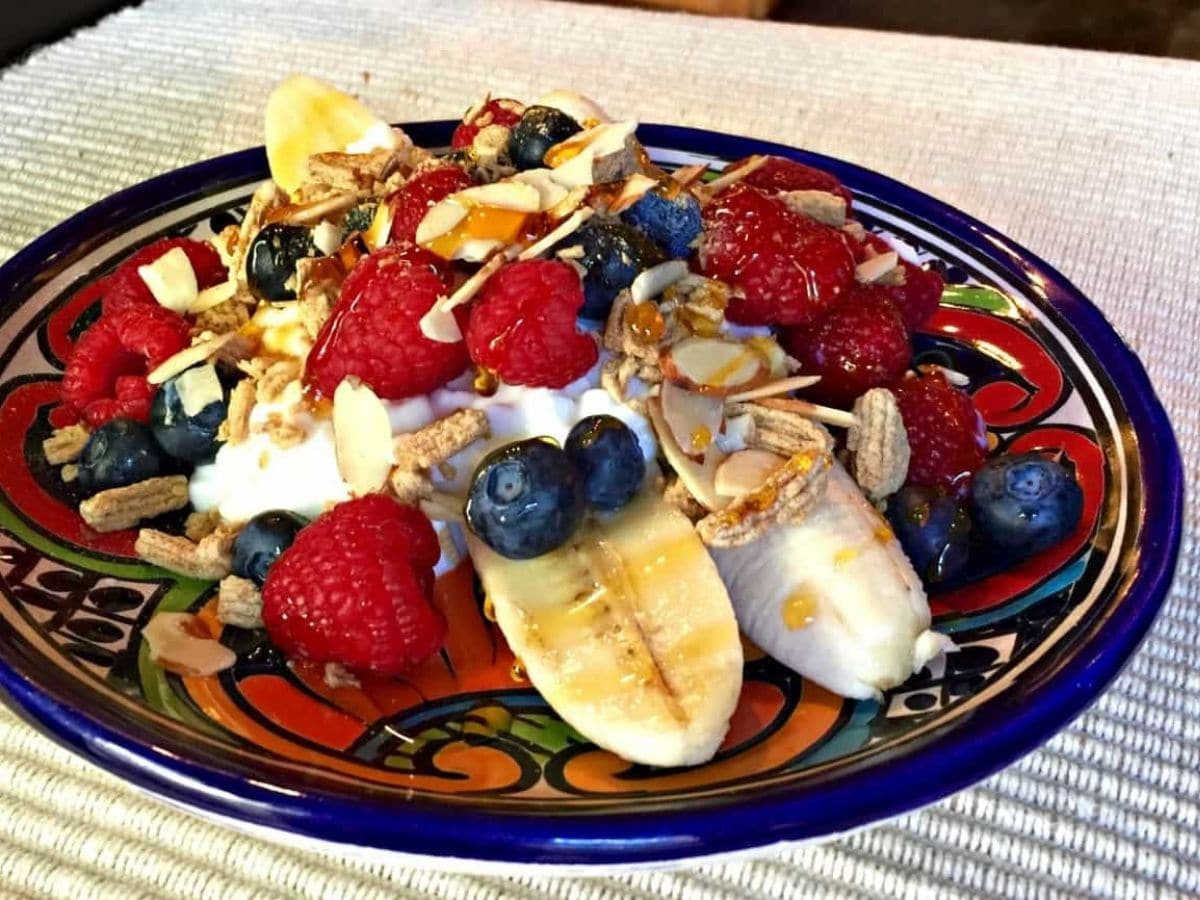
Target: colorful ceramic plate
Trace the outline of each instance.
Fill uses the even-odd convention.
[[[196,812],[277,836],[388,851],[425,862],[594,868],[617,864],[659,864],[838,834],[918,807],[978,781],[1049,738],[1096,698],[1136,648],[1168,591],[1180,540],[1182,474],[1172,430],[1142,367],[1094,307],[1055,270],[986,226],[900,183],[842,162],[742,138],[676,127],[644,126],[639,133],[662,166],[723,161],[754,153],[780,153],[831,170],[852,190],[863,222],[907,240],[950,284],[942,308],[917,341],[920,355],[965,373],[995,441],[1011,449],[1056,448],[1075,471],[1086,495],[1084,520],[1069,540],[1033,559],[933,597],[937,623],[962,649],[876,702],[843,701],[750,650],[740,705],[721,753],[705,767],[663,771],[631,766],[585,742],[512,673],[512,656],[480,612],[468,579],[438,596],[453,625],[447,651],[404,681],[377,680],[333,690],[304,665],[289,667],[257,634],[228,628],[223,639],[243,651],[235,668],[210,678],[179,678],[152,665],[138,631],[154,610],[197,610],[212,602],[210,585],[168,577],[134,559],[130,534],[92,534],[76,516],[75,499],[40,459],[65,357],[97,310],[95,280],[136,247],[162,235],[207,235],[240,218],[240,208],[267,171],[262,149],[236,153],[156,178],[103,201],[48,233],[0,269],[0,647],[0,683],[9,703],[50,736],[132,783]],[[410,125],[413,138],[425,147],[447,144],[452,122]]]

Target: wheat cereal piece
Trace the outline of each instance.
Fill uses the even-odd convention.
[[[843,226],[841,230],[857,242],[861,243],[865,240],[867,232],[861,223],[854,220],[850,220]]]
[[[600,373],[600,385],[615,402],[624,402],[624,392],[619,380],[622,359],[618,357],[609,357],[602,365]]]
[[[867,392],[856,401],[853,411],[859,423],[849,429],[847,435],[847,447],[851,456],[850,472],[871,502],[878,502],[901,488],[906,478],[910,457],[910,450],[905,428],[898,405],[893,394],[884,388],[876,388]]]
[[[694,497],[679,478],[675,477],[668,482],[663,492],[663,499],[670,505],[676,508],[685,515],[694,523],[702,519],[708,514],[708,510],[698,501]]]
[[[237,331],[249,321],[250,317],[249,309],[244,301],[235,297],[198,314],[193,325],[193,334],[208,332],[217,335],[222,335]]]
[[[157,477],[128,486],[102,491],[80,503],[80,513],[85,522],[94,530],[100,532],[110,532],[132,527],[143,520],[184,507],[188,501],[188,480],[184,475]]]
[[[832,456],[828,453],[802,452],[794,455],[755,489],[737,497],[727,506],[706,516],[696,524],[697,532],[706,545],[716,547],[730,547],[743,545],[755,539],[777,524],[792,524],[800,522],[824,498],[827,487],[828,471],[832,463]]]
[[[432,499],[434,493],[432,481],[426,472],[395,468],[390,477],[390,484],[397,499],[401,504],[417,506],[423,501]]]
[[[315,340],[330,315],[337,296],[336,291],[331,294],[315,286],[311,286],[302,292],[298,299],[299,309],[302,323],[309,336]]]
[[[262,628],[262,596],[256,584],[251,580],[230,574],[221,579],[218,592],[217,618],[223,624],[248,629]]]
[[[77,424],[54,430],[51,436],[42,442],[43,452],[47,462],[51,465],[61,465],[75,462],[79,458],[90,435],[89,431],[85,426]]]
[[[212,536],[204,540],[210,542],[207,548],[203,541],[199,544],[182,537],[151,529],[140,529],[135,542],[135,550],[140,559],[151,564],[183,576],[203,580],[218,580],[230,573],[229,557],[217,552],[218,545],[212,543]]]
[[[847,223],[847,207],[844,198],[830,192],[818,190],[796,190],[780,192],[777,196],[794,212],[835,228],[841,228]]]
[[[60,472],[61,480],[65,483],[71,483],[77,480],[79,475],[79,466],[73,463],[70,463],[63,466]]]
[[[772,452],[788,457],[804,451],[827,452],[832,449],[833,441],[828,432],[818,424],[798,412],[774,406],[765,400],[730,403],[726,405],[726,417],[731,418],[748,415],[753,423],[753,428],[746,438],[747,446]]]
[[[414,432],[397,436],[393,444],[397,466],[408,471],[428,469],[445,461],[475,441],[490,436],[490,427],[485,413],[475,409],[461,409]]]
[[[249,436],[249,427],[250,415],[254,405],[256,391],[253,383],[248,380],[242,380],[235,385],[230,394],[226,421],[220,427],[218,435],[219,439],[232,445],[240,443]]]
[[[274,412],[269,415],[263,425],[263,429],[273,444],[282,449],[298,445],[307,437],[308,432],[305,427],[293,421],[289,421],[282,413]]]
[[[216,531],[222,521],[218,510],[214,508],[204,512],[194,511],[187,517],[184,527],[184,534],[191,541],[198,542]]]
[[[271,363],[257,380],[256,385],[256,401],[262,403],[267,403],[277,399],[287,385],[299,377],[301,368],[299,360],[279,360]]]

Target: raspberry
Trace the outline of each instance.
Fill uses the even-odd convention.
[[[81,336],[68,360],[62,383],[62,399],[94,429],[118,415],[144,422],[148,420],[154,389],[144,380],[147,373],[189,344],[189,326],[181,316],[156,305],[134,307],[112,314],[105,314]]]
[[[925,323],[937,310],[944,288],[941,275],[900,258],[899,265],[904,272],[904,283],[896,285],[883,284],[871,286],[867,289],[891,300],[904,318],[910,330],[915,330]],[[868,234],[860,248],[864,250],[869,246],[878,252],[890,252],[893,248],[877,235]],[[866,252],[855,254],[859,262],[866,258]]]
[[[360,377],[382,398],[396,400],[429,393],[463,372],[470,364],[464,343],[441,343],[425,337],[420,328],[420,319],[446,290],[444,282],[431,266],[421,264],[422,252],[407,244],[390,245],[360,260],[344,281],[338,302],[318,335],[307,361],[305,378],[319,393],[330,397],[348,374]]]
[[[845,200],[849,213],[853,198],[837,177],[825,171],[779,156],[769,156],[764,164],[743,179],[742,183],[758,188],[770,194],[783,191],[816,190],[833,193]],[[748,161],[749,157],[727,165],[726,171],[734,171]]]
[[[703,211],[704,228],[699,253],[702,274],[734,285],[741,293],[730,301],[726,317],[740,324],[808,325],[835,306],[853,282],[855,262],[847,238],[842,232],[790,211],[782,201],[739,183],[718,195]]]
[[[431,206],[452,194],[470,187],[473,183],[465,171],[457,166],[445,165],[423,171],[415,175],[399,189],[391,194],[386,200],[391,206],[393,218],[390,239],[394,241],[404,240],[415,241],[417,227]]]
[[[120,264],[111,276],[102,299],[102,308],[105,313],[115,313],[129,306],[156,304],[153,295],[138,274],[138,268],[152,263],[169,251],[178,247],[186,254],[195,272],[199,289],[203,290],[221,283],[227,279],[227,271],[217,251],[211,244],[186,238],[174,238],[157,241],[139,250]]]
[[[871,388],[889,385],[903,373],[913,354],[908,330],[901,315],[889,300],[855,286],[840,305],[810,328],[786,330],[782,338],[787,351],[801,362],[803,374],[821,375],[821,381],[808,390],[812,397],[822,402],[846,406]]]
[[[940,487],[961,498],[966,496],[974,474],[985,462],[988,444],[984,423],[970,396],[949,384],[942,373],[936,371],[901,379],[893,388],[905,426],[911,452],[907,483],[913,485]]]
[[[475,137],[481,129],[490,125],[513,126],[519,121],[524,108],[520,102],[512,99],[499,98],[489,100],[469,119],[465,118],[456,128],[452,137],[451,146],[455,149],[470,147]]]
[[[344,502],[299,531],[294,541],[270,567],[263,589],[263,620],[272,643],[289,656],[320,662],[337,662],[353,670],[396,677],[439,650],[444,640],[446,625],[430,602],[436,562],[441,554],[434,528],[422,512],[378,494]]]
[[[559,261],[531,260],[504,266],[486,282],[471,311],[466,340],[472,361],[495,372],[501,380],[513,384],[559,388],[566,385],[585,374],[597,361],[598,351],[595,341],[576,327],[576,316],[585,301],[579,276],[570,265]]]

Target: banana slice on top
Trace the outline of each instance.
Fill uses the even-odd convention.
[[[304,180],[306,162],[312,154],[332,152],[365,153],[381,149],[392,149],[399,146],[398,138],[391,126],[350,95],[309,76],[291,76],[278,85],[269,97],[266,105],[265,140],[269,166],[273,180],[291,195]]]
[[[692,765],[709,760],[723,741],[741,689],[743,654],[732,605],[715,566],[688,519],[657,496],[643,494],[613,516],[586,524],[565,546],[532,560],[511,560],[498,555],[471,534],[470,553],[504,635],[535,686],[561,717],[592,742],[630,761],[659,766]]]

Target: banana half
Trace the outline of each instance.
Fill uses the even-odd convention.
[[[503,634],[528,673],[531,682],[564,720],[594,743],[630,761],[661,767],[703,763],[715,754],[726,733],[741,690],[743,653],[732,605],[716,567],[688,519],[658,497],[645,492],[616,514],[587,523],[565,546],[533,560],[511,560],[500,556],[469,534],[470,553]]]

